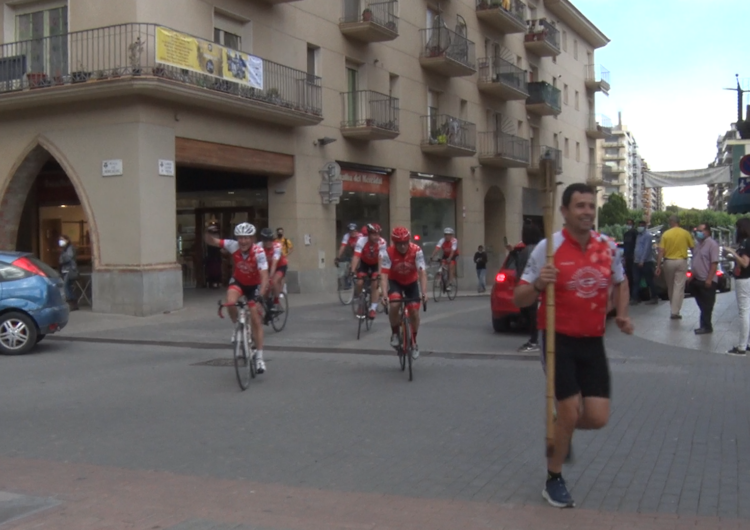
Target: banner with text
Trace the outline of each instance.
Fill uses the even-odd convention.
[[[262,90],[263,86],[263,62],[261,58],[224,47],[215,43],[201,39],[166,28],[158,27],[156,31],[156,62],[162,64],[184,69],[243,84]]]
[[[343,190],[346,192],[361,192],[381,194],[389,194],[389,181],[388,176],[364,171],[358,171],[342,169],[341,174],[341,178],[343,182]]]

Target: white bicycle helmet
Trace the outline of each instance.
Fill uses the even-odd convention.
[[[454,231],[452,228],[448,227],[447,226],[444,230],[444,234],[454,235]]]
[[[256,234],[256,230],[255,226],[250,223],[244,222],[239,224],[235,227],[234,234],[236,236],[253,236]]]

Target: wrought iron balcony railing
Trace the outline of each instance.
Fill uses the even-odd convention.
[[[544,81],[540,81],[538,82],[532,82],[528,83],[529,96],[527,99],[527,105],[531,105],[544,104],[561,113],[561,91],[557,88]]]
[[[467,37],[445,27],[435,27],[435,28],[420,29],[422,44],[422,50],[420,54],[420,58],[435,58],[444,57],[464,65],[469,68],[476,69],[475,47],[475,43],[467,38]]]
[[[145,23],[130,23],[68,33],[61,35],[0,45],[0,94],[17,91],[140,76],[153,76],[205,89],[213,90],[317,116],[322,116],[322,99],[321,78],[287,66],[220,46],[205,40],[161,26]],[[185,62],[184,67],[157,61],[158,35],[162,31],[171,32],[182,46],[172,54],[176,61]]]
[[[513,18],[521,26],[526,25],[526,4],[520,0],[476,0],[476,11],[480,11],[496,9],[501,9]]]
[[[368,90],[342,93],[342,117],[341,128],[375,127],[395,132],[399,132],[399,100],[384,94]]]
[[[343,13],[340,22],[345,23],[372,22],[397,33],[398,29],[397,0],[378,2],[369,2],[365,5],[364,9],[360,11],[362,5],[361,0],[344,0],[343,5]]]
[[[595,64],[587,64],[586,67],[586,82],[599,82],[604,83],[608,88],[610,85],[610,73],[608,69],[602,66],[599,67],[599,76],[597,76]]]
[[[531,157],[529,169],[537,171],[541,169],[541,160],[546,157],[552,158],[555,162],[554,164],[557,174],[562,173],[563,166],[562,163],[562,151],[556,148],[544,145],[532,145],[531,153]]]
[[[530,144],[529,140],[517,136],[502,132],[484,132],[480,134],[480,146],[479,157],[498,157],[513,160],[521,163],[525,165],[530,163]]]
[[[553,25],[545,19],[536,19],[527,21],[527,32],[525,38],[525,42],[544,42],[552,48],[558,53],[561,51],[560,46],[560,37],[559,30]]]
[[[508,87],[528,94],[527,72],[500,57],[489,57],[479,59],[479,81],[483,83],[499,83]]]
[[[421,116],[423,133],[422,144],[435,145],[446,145],[468,150],[476,151],[476,127],[474,123],[464,121],[449,115],[440,115]]]

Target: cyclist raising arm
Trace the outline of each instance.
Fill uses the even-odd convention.
[[[454,281],[456,265],[456,260],[459,254],[458,247],[458,242],[455,236],[454,229],[447,227],[444,230],[444,237],[439,240],[432,254],[431,259],[432,261],[438,252],[442,250],[443,260],[449,263],[449,284],[446,289],[450,290],[450,285]]]
[[[411,233],[404,227],[396,227],[392,232],[391,238],[394,244],[380,252],[380,267],[381,293],[388,293],[388,299],[392,301],[399,301],[403,298],[414,301],[408,304],[410,309],[409,313],[414,337],[414,348],[412,352],[412,359],[418,359],[419,353],[416,339],[420,321],[419,314],[419,305],[420,291],[422,303],[426,302],[427,277],[424,256],[423,252],[418,245],[411,243]],[[400,342],[398,331],[401,324],[399,320],[399,303],[390,304],[389,318],[392,331],[391,346],[395,348],[399,346]],[[384,295],[383,304],[388,303]]]
[[[355,291],[355,297],[360,296],[363,286],[365,277],[369,277],[373,280],[371,283],[371,306],[368,313],[368,318],[375,319],[378,302],[378,284],[377,279],[379,264],[379,253],[387,247],[387,243],[380,235],[381,230],[379,224],[367,224],[362,231],[366,230],[368,235],[360,237],[356,244],[351,265],[351,270],[352,274],[357,276],[357,281]]]
[[[263,328],[259,312],[254,299],[259,295],[264,297],[268,289],[268,264],[263,249],[255,243],[256,228],[249,223],[240,223],[235,229],[236,240],[220,239],[215,236],[218,230],[209,228],[205,234],[204,239],[206,244],[227,250],[231,254],[233,262],[233,274],[227,291],[226,304],[234,304],[244,295],[247,301],[250,312],[252,333],[257,350],[255,355],[256,371],[260,374],[264,373],[266,369],[263,359]],[[237,323],[238,313],[237,308],[231,305],[228,308],[230,317],[233,323]]]

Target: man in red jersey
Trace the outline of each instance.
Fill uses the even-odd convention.
[[[273,293],[274,297],[278,297],[282,289],[288,266],[287,259],[283,252],[282,241],[275,239],[273,231],[269,228],[263,228],[261,232],[262,247],[265,253],[267,262],[269,266],[269,280]]]
[[[419,304],[420,292],[422,302],[426,301],[427,278],[424,255],[419,246],[411,242],[411,233],[404,227],[397,227],[393,229],[391,237],[393,244],[380,252],[380,259],[381,293],[388,293],[388,299],[392,301],[398,301],[403,298],[412,301],[408,306],[410,310],[410,317],[414,338],[414,348],[412,352],[412,359],[418,359],[419,353],[416,339],[420,321],[419,314]],[[395,348],[399,346],[400,342],[398,331],[401,324],[399,320],[399,303],[390,304],[389,318],[392,331],[391,346]]]
[[[629,288],[617,247],[612,240],[592,230],[596,213],[594,188],[582,183],[568,185],[563,194],[561,210],[565,223],[563,230],[554,234],[552,243],[544,239],[534,248],[514,295],[514,303],[521,308],[533,304],[541,292],[543,298],[538,314],[539,330],[546,329],[545,289],[548,284],[554,284],[556,309],[555,326],[555,396],[557,404],[553,454],[548,460],[548,476],[542,495],[553,507],[575,507],[562,476],[562,468],[575,429],[601,429],[608,422],[610,407],[610,375],[603,342],[609,294],[612,288],[617,311],[616,322],[622,332],[632,334],[633,326],[628,316]],[[547,244],[554,244],[554,265],[546,264]]]
[[[268,288],[268,266],[265,253],[261,247],[255,243],[255,237],[256,229],[252,224],[244,222],[237,225],[234,232],[237,240],[218,239],[208,230],[205,235],[205,243],[226,250],[231,254],[233,263],[233,273],[227,292],[226,304],[235,304],[243,294],[247,300],[250,313],[252,334],[257,350],[254,356],[257,373],[262,374],[266,369],[263,359],[263,327],[258,309],[255,300],[258,295],[265,296]],[[228,310],[233,323],[237,322],[238,312],[236,307],[229,306]]]
[[[362,229],[367,231],[367,235],[359,238],[355,246],[351,267],[352,275],[356,275],[357,281],[355,288],[355,298],[360,296],[363,286],[365,277],[369,277],[372,279],[371,286],[371,306],[368,311],[367,318],[372,319],[376,318],[376,312],[379,298],[378,295],[378,284],[377,279],[378,273],[380,252],[387,247],[387,243],[380,235],[380,226],[377,224],[368,224]]]
[[[446,290],[450,290],[455,277],[456,269],[456,262],[459,254],[458,245],[458,241],[452,228],[446,227],[444,230],[444,237],[439,240],[430,258],[432,261],[438,252],[441,252],[443,261],[449,266],[449,284]]]
[[[352,253],[361,234],[358,230],[356,223],[350,223],[348,226],[348,232],[344,234],[337,256],[334,261],[337,266],[339,262],[347,251],[347,250]]]

